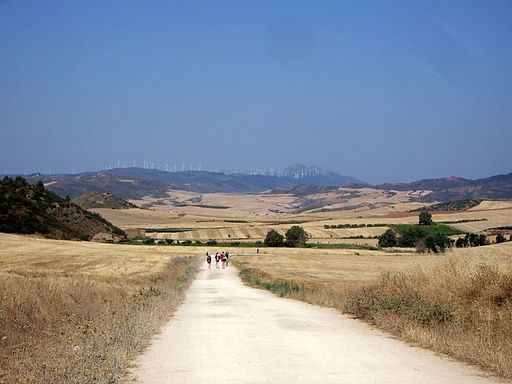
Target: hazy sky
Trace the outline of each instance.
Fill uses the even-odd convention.
[[[0,0],[0,172],[65,172],[100,169],[110,164],[149,160],[162,167],[167,163],[202,163],[203,168],[281,167],[298,162],[321,166],[370,182],[403,181],[452,175],[474,178],[512,172],[512,1],[296,1],[78,1]]]

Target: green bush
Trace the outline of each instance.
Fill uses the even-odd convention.
[[[153,238],[149,237],[145,237],[142,242],[142,244],[146,245],[150,245],[155,244],[155,240]]]
[[[275,230],[271,229],[273,230],[268,231],[268,232],[264,241],[264,245],[268,247],[280,247],[284,246],[284,236]]]
[[[424,210],[420,212],[419,219],[419,225],[432,225],[433,223],[432,217],[431,213],[426,210]]]
[[[453,243],[452,239],[445,235],[440,233],[435,233],[437,234],[432,234],[427,236],[425,240],[426,248],[430,251],[435,253],[444,252],[448,248],[452,247]]]
[[[398,243],[395,231],[391,229],[388,229],[388,230],[378,237],[378,246],[381,247],[393,247],[397,246]]]
[[[502,243],[507,241],[504,235],[500,233],[496,236],[496,243]]]
[[[308,239],[308,235],[304,228],[300,226],[293,226],[285,233],[286,240],[285,242],[286,246],[291,247],[303,247],[306,243]]]

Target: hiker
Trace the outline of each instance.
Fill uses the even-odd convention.
[[[224,252],[221,253],[222,269],[225,269],[226,265],[226,261],[225,254]]]
[[[225,253],[226,265],[227,268],[229,264],[229,253],[227,250]]]
[[[212,259],[208,252],[206,254],[206,260],[208,264],[208,269],[211,269],[211,263]]]
[[[216,269],[219,269],[219,265],[220,257],[219,253],[217,252],[215,256],[216,265]]]

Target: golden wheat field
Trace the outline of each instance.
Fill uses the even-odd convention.
[[[418,265],[431,265],[439,262],[444,258],[433,254],[397,253],[390,253],[378,251],[362,250],[346,250],[334,249],[330,250],[281,248],[265,248],[257,255],[245,255],[236,256],[233,260],[241,267],[250,266],[271,274],[279,278],[302,279],[326,282],[340,282],[362,284],[375,280],[379,275],[387,271],[403,271]]]
[[[155,247],[111,245],[85,242],[47,240],[31,236],[0,234],[0,384],[45,382],[58,384],[119,382],[129,363],[149,342],[152,336],[171,315],[180,302],[188,285],[195,275],[199,259],[185,256],[194,250],[163,249]]]
[[[443,254],[436,254],[399,253],[365,250],[346,250],[334,249],[330,250],[287,248],[264,248],[256,255],[249,252],[236,256],[233,261],[242,268],[248,267],[255,268],[278,278],[303,279],[318,282],[329,282],[365,284],[374,281],[383,274],[389,272],[405,272],[419,268],[430,268],[443,263],[452,258],[464,259],[469,263],[485,263],[505,267],[512,265],[512,242],[483,247],[452,249]]]
[[[189,247],[183,247],[179,249],[175,247],[162,247],[117,245],[99,243],[43,239],[38,237],[6,234],[0,233],[0,272],[13,274],[44,273],[66,276],[77,274],[87,275],[93,278],[130,278],[150,276],[163,271],[167,263],[175,257],[181,256],[196,255],[196,249]]]

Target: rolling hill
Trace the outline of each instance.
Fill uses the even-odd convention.
[[[423,202],[442,202],[469,199],[473,200],[490,199],[512,199],[512,173],[474,180],[454,177],[421,180],[410,183],[390,183],[372,186],[361,182],[356,179],[316,168],[298,165],[285,169],[281,176],[253,175],[235,173],[227,174],[219,172],[197,171],[169,172],[154,169],[132,168],[120,168],[97,172],[92,172],[75,175],[46,176],[37,174],[26,177],[31,184],[42,179],[47,188],[62,196],[69,196],[73,198],[92,192],[106,192],[126,200],[137,200],[147,196],[158,198],[167,197],[169,189],[203,193],[257,193],[268,191],[275,193],[286,193],[301,196],[335,191],[340,185],[356,188],[371,188],[388,191],[426,191],[426,193],[419,193],[412,200]]]
[[[113,175],[102,171],[95,173],[85,173],[77,175],[70,175],[48,176],[37,174],[31,175],[26,177],[27,181],[33,184],[40,180],[44,181],[45,187],[63,197],[68,196],[75,198],[79,196],[94,192],[106,192],[124,199],[139,199],[145,196],[150,196],[161,197],[166,196],[169,186],[163,183],[147,179],[119,176]]]
[[[251,175],[238,173],[226,174],[221,172],[195,171],[169,172],[155,169],[133,168],[119,168],[98,172],[89,172],[76,175],[47,175],[35,174],[25,177],[32,184],[42,180],[47,188],[61,196],[69,196],[73,198],[92,192],[106,192],[124,199],[139,199],[145,196],[165,197],[169,189],[180,190],[203,193],[213,192],[236,193],[256,193],[279,188],[290,188],[300,185],[337,185],[355,182],[360,182],[356,179],[325,170],[298,165],[287,169],[286,176]]]
[[[383,184],[375,187],[381,189],[404,191],[425,190],[429,190],[433,192],[422,197],[422,201],[428,202],[441,201],[449,201],[469,199],[475,200],[484,199],[508,199],[512,198],[512,173],[502,175],[498,175],[490,177],[473,180],[456,177],[451,177],[435,179],[428,179],[417,181],[412,183],[394,184]]]
[[[90,240],[99,234],[105,234],[112,239],[126,237],[124,232],[97,214],[83,209],[68,199],[64,199],[52,192],[45,189],[42,182],[31,185],[24,179],[20,177],[13,178],[5,177],[0,182],[0,232],[24,234],[40,234],[48,238],[74,240]]]
[[[72,202],[78,205],[84,209],[103,208],[117,209],[121,209],[138,208],[138,206],[127,201],[119,198],[109,193],[105,192],[92,192],[73,199]]]

